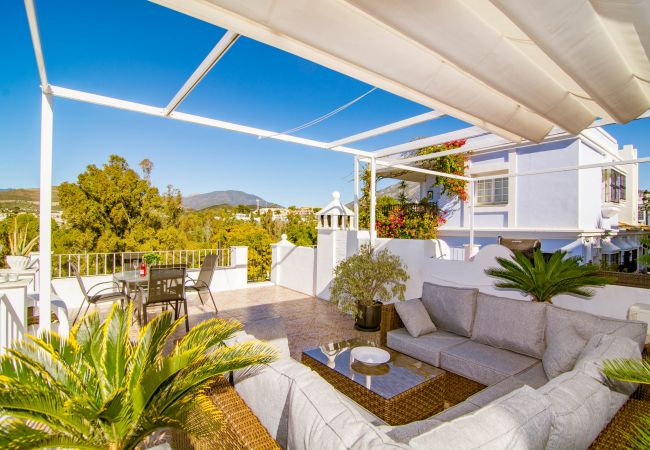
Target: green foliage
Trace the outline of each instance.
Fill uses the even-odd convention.
[[[19,341],[0,358],[0,414],[3,418],[0,427],[0,448],[24,449],[39,448],[133,449],[153,432],[166,428],[179,429],[197,438],[214,438],[223,417],[208,396],[207,389],[217,376],[252,365],[268,363],[277,358],[276,350],[256,340],[225,346],[224,342],[242,328],[238,322],[221,319],[210,319],[195,326],[179,341],[175,342],[174,331],[185,319],[173,321],[171,311],[163,312],[142,328],[135,343],[129,337],[133,307],[122,309],[116,303],[105,322],[101,323],[97,313],[84,317],[72,331],[67,339],[51,331],[41,338],[30,335]]]
[[[390,253],[387,248],[377,252],[368,244],[361,246],[359,252],[347,258],[339,263],[334,270],[334,277],[331,284],[331,298],[341,311],[358,316],[360,313],[359,306],[369,306],[377,302],[384,302],[396,297],[400,300],[404,300],[404,296],[406,289],[406,282],[409,278],[406,268],[399,257]]]
[[[19,214],[13,217],[13,225],[12,230],[7,233],[9,248],[9,254],[13,256],[27,256],[38,243],[39,235],[33,236],[28,239],[30,235],[30,222],[29,217],[34,217],[29,214]],[[19,224],[19,218],[22,219],[23,217],[27,219],[20,220]]]
[[[146,265],[150,267],[154,265],[156,265],[160,263],[162,258],[161,258],[160,254],[154,252],[150,252],[143,255],[143,260],[145,261]]]
[[[173,249],[183,244],[183,240],[172,240],[162,231],[162,236],[156,235],[163,230],[174,225],[182,212],[181,193],[169,186],[166,193],[161,195],[156,187],[152,187],[148,179],[143,179],[129,167],[125,159],[116,155],[111,155],[108,162],[100,169],[93,165],[88,166],[85,172],[79,175],[76,183],[63,183],[59,188],[59,199],[66,227],[75,231],[80,238],[73,241],[86,247],[72,249],[79,252],[114,252],[155,248],[154,244],[158,244],[162,241]]]
[[[513,259],[498,257],[497,262],[502,267],[485,269],[485,273],[490,276],[502,280],[494,283],[497,288],[518,290],[526,294],[531,295],[534,301],[551,303],[554,297],[561,294],[571,294],[587,298],[593,297],[594,293],[588,286],[604,286],[610,282],[609,278],[598,275],[599,268],[592,264],[580,265],[580,258],[574,257],[566,257],[567,253],[563,251],[557,251],[546,261],[540,249],[533,252],[533,262],[520,252],[516,252]]]
[[[646,360],[632,359],[617,359],[615,360],[606,360],[603,365],[602,372],[606,377],[626,382],[645,384],[650,384],[650,362]],[[646,449],[650,449],[650,415],[646,414],[640,418],[639,424],[635,426],[635,434],[627,436],[630,444],[631,448]]]

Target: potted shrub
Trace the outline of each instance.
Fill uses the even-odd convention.
[[[513,259],[499,257],[495,259],[501,267],[488,269],[484,271],[489,276],[503,280],[494,283],[497,288],[518,290],[523,293],[531,296],[533,301],[552,303],[553,297],[562,294],[570,294],[588,298],[592,297],[595,293],[587,287],[596,286],[603,286],[609,283],[611,279],[599,275],[599,268],[593,264],[580,264],[580,257],[567,257],[566,251],[557,251],[546,261],[540,249],[534,251],[532,261],[520,252],[515,252]]]
[[[174,331],[185,319],[173,320],[171,310],[157,316],[141,329],[136,340],[132,341],[129,335],[132,322],[133,304],[123,309],[116,303],[105,322],[101,322],[97,313],[85,316],[66,338],[49,331],[43,337],[28,336],[16,342],[0,359],[0,410],[4,419],[0,428],[0,448],[64,448],[121,450],[141,448],[152,433],[166,429],[179,429],[193,437],[215,440],[222,421],[222,413],[217,410],[209,397],[209,388],[216,377],[248,366],[269,363],[276,359],[278,353],[272,347],[255,340],[227,345],[223,344],[243,327],[234,320],[210,319],[195,326],[179,341]]]
[[[28,224],[26,224],[23,230],[19,230],[18,216],[15,216],[13,223],[13,232],[8,234],[9,244],[9,253],[6,257],[6,262],[13,271],[19,271],[23,270],[27,267],[29,260],[29,255],[31,251],[38,242],[39,238],[39,234],[29,241],[27,241],[28,233]]]
[[[150,267],[154,265],[159,264],[162,258],[161,257],[158,253],[151,252],[143,255],[143,259],[148,267]]]
[[[390,253],[387,249],[376,251],[368,244],[362,246],[357,253],[340,262],[334,270],[334,276],[331,286],[331,298],[342,312],[354,315],[355,319],[355,328],[364,331],[378,331],[381,321],[381,304],[395,297],[403,301],[406,288],[405,282],[410,278],[405,267],[399,257]]]

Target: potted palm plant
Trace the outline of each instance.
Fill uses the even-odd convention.
[[[223,343],[242,328],[237,321],[212,318],[195,326],[180,340],[175,341],[174,332],[184,319],[173,321],[171,311],[163,312],[142,328],[135,342],[129,338],[133,309],[132,304],[123,309],[116,303],[104,323],[100,322],[97,312],[86,316],[74,327],[67,339],[51,331],[41,337],[29,336],[17,342],[0,357],[0,410],[3,417],[0,429],[0,448],[72,448],[121,450],[138,448],[153,432],[171,428],[178,429],[195,438],[215,439],[222,417],[207,395],[207,389],[217,376],[252,365],[268,363],[276,359],[276,350],[258,341],[248,341],[227,346]]]
[[[342,312],[354,315],[355,319],[355,328],[364,331],[378,331],[381,321],[381,304],[395,297],[399,300],[403,300],[406,288],[405,282],[410,278],[399,257],[390,253],[387,249],[376,251],[368,244],[361,247],[359,252],[340,262],[334,270],[334,276],[331,286],[331,298]]]
[[[566,251],[558,251],[552,254],[547,261],[544,257],[540,249],[533,251],[532,261],[520,252],[515,252],[513,259],[498,257],[496,259],[500,267],[486,269],[485,273],[490,276],[502,280],[494,283],[497,288],[518,290],[531,296],[533,301],[551,303],[554,297],[561,294],[571,294],[586,298],[591,298],[595,292],[587,287],[596,286],[603,286],[609,283],[611,279],[599,275],[599,268],[593,264],[580,264],[580,257],[567,257]]]
[[[28,241],[28,223],[21,231],[18,222],[18,216],[15,216],[13,223],[13,232],[9,233],[8,237],[9,241],[9,253],[6,257],[6,262],[13,271],[19,271],[23,270],[27,267],[29,260],[29,254],[38,242],[40,236],[38,235]]]

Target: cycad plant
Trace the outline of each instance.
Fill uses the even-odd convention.
[[[42,337],[28,336],[6,350],[0,361],[0,448],[16,449],[41,448],[109,449],[114,450],[133,449],[155,431],[168,428],[179,429],[194,437],[214,439],[223,417],[207,396],[207,389],[216,376],[252,365],[271,362],[277,357],[274,349],[258,341],[252,341],[225,346],[224,342],[242,328],[238,322],[212,318],[197,325],[173,346],[172,334],[184,319],[174,321],[170,312],[163,312],[140,330],[137,341],[132,342],[129,338],[133,309],[132,304],[124,309],[115,304],[105,322],[101,322],[97,313],[84,317],[66,338],[51,331]]]
[[[601,372],[609,378],[627,382],[638,383],[647,385],[650,384],[650,364],[647,360],[631,359],[620,359],[605,361]],[[634,434],[628,436],[630,447],[637,449],[650,449],[650,415],[644,414],[634,428]]]
[[[490,276],[504,281],[495,282],[496,288],[515,289],[532,296],[533,301],[552,303],[552,299],[559,294],[571,294],[587,298],[593,297],[594,291],[589,286],[603,286],[609,283],[610,279],[599,275],[599,268],[592,264],[580,264],[580,258],[574,257],[567,257],[567,253],[563,251],[558,251],[552,254],[547,262],[544,257],[540,249],[534,251],[532,261],[520,252],[515,252],[513,259],[499,257],[495,259],[501,267],[488,269],[484,272]]]

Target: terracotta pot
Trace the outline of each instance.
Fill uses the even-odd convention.
[[[22,256],[6,255],[6,261],[10,268],[14,271],[20,271],[24,270],[27,266],[29,262],[29,257]]]
[[[359,316],[355,318],[355,329],[362,331],[379,331],[381,323],[382,303],[376,302],[370,306],[359,306],[360,314]]]

